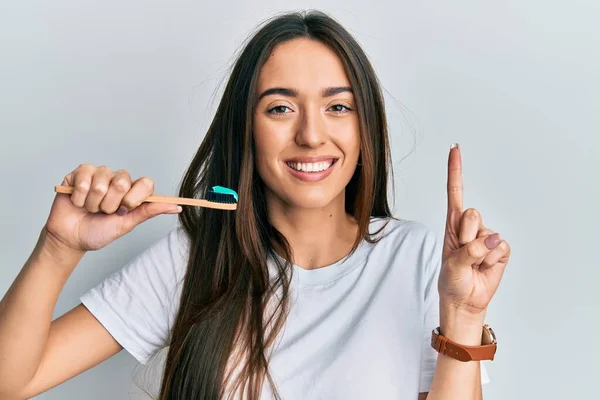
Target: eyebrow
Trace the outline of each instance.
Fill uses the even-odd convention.
[[[293,88],[286,88],[276,87],[274,88],[270,88],[261,93],[258,100],[259,100],[266,96],[271,95],[277,94],[288,97],[298,97],[298,90]],[[329,97],[345,92],[353,93],[352,87],[328,87],[323,89],[321,93],[322,97]]]

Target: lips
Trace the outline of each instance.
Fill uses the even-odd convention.
[[[310,182],[316,182],[324,179],[331,174],[333,167],[337,162],[338,158],[330,156],[326,156],[324,157],[302,157],[286,160],[285,163],[289,172],[295,177],[303,181]]]
[[[286,161],[286,164],[291,168],[297,171],[308,172],[320,172],[329,169],[334,163],[336,159],[327,159],[327,160],[312,162]]]

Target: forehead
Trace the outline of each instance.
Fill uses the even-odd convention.
[[[320,91],[323,87],[338,86],[351,86],[342,62],[335,52],[319,41],[302,38],[278,44],[273,50],[260,72],[258,85],[259,91],[272,87],[294,87],[301,91]]]

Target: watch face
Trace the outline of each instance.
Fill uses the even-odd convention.
[[[484,344],[492,344],[496,343],[496,337],[494,332],[490,326],[486,324],[483,328],[483,340]]]

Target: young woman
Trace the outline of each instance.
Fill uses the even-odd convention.
[[[390,155],[384,105],[378,81],[364,51],[345,29],[325,14],[287,14],[268,21],[248,42],[234,67],[212,123],[183,180],[179,196],[200,198],[213,185],[227,186],[240,193],[237,212],[201,208],[142,202],[154,192],[151,178],[132,180],[127,172],[83,164],[67,175],[62,183],[76,187],[72,195],[57,194],[34,251],[0,304],[0,398],[30,398],[96,365],[124,348],[144,364],[160,349],[169,345],[159,399],[275,398],[292,399],[481,399],[481,377],[486,378],[479,362],[495,345],[482,342],[486,309],[499,284],[511,251],[506,241],[483,225],[481,216],[474,208],[463,211],[460,149],[456,145],[450,150],[448,168],[448,211],[444,241],[422,224],[392,218],[386,197]],[[180,226],[82,297],[82,304],[52,322],[52,312],[65,281],[86,252],[102,248],[148,219],[162,213],[179,213]],[[476,361],[458,360],[467,351]]]

